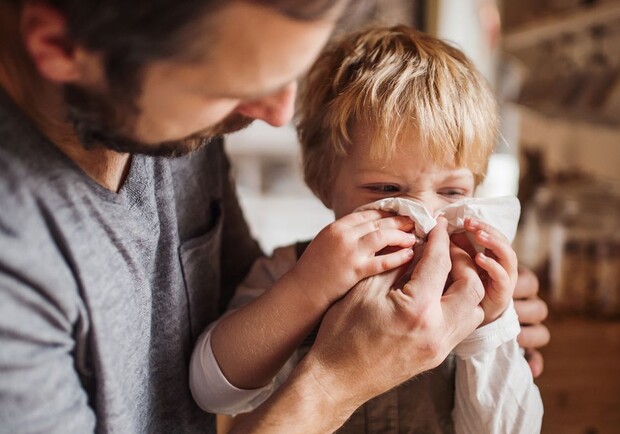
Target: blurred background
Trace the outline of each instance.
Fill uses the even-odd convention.
[[[541,296],[549,302],[552,342],[543,349],[546,370],[537,381],[545,403],[544,433],[573,434],[620,433],[620,188],[620,0],[381,0],[355,2],[338,29],[342,32],[367,22],[406,23],[448,40],[460,47],[495,87],[502,109],[502,132],[484,184],[477,191],[478,196],[519,195],[523,210],[515,246],[521,262],[536,271],[541,282]],[[227,138],[227,149],[231,157],[242,205],[254,234],[268,254],[276,246],[310,238],[332,220],[332,215],[303,184],[296,134],[291,126],[276,129],[260,122]]]

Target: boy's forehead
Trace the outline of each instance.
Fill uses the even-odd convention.
[[[357,122],[350,127],[351,142],[347,149],[347,154],[356,156],[357,166],[362,170],[370,170],[374,168],[415,167],[438,168],[456,178],[473,177],[476,170],[468,164],[474,161],[463,161],[458,165],[459,156],[452,149],[456,148],[450,144],[434,143],[425,142],[421,139],[419,131],[415,124],[406,125],[396,134],[389,135],[377,129],[369,122]]]
[[[409,161],[413,158],[421,163],[441,163],[445,165],[449,165],[454,163],[454,159],[447,159],[443,161],[436,161],[430,158],[424,150],[424,144],[420,142],[420,137],[417,129],[414,125],[400,130],[399,134],[393,135],[380,130],[369,122],[358,122],[353,124],[350,130],[351,142],[349,146],[348,153],[359,155],[360,160],[371,162],[374,164],[405,160]]]

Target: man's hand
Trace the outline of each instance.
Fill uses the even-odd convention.
[[[418,374],[439,365],[454,347],[480,324],[485,316],[479,304],[485,292],[471,257],[448,239],[445,219],[441,219],[436,228],[432,231],[422,257],[409,281],[401,288],[390,288],[398,279],[399,271],[371,277],[361,282],[342,300],[329,310],[323,321],[315,344],[307,357],[307,361],[319,374],[315,376],[336,405],[350,405],[351,411],[369,399],[392,388]],[[450,271],[453,279],[452,283],[442,295],[444,286]]]
[[[484,289],[472,259],[468,253],[450,242],[445,219],[441,218],[428,239],[428,243],[410,280],[401,288],[392,288],[403,270],[396,270],[368,278],[355,286],[344,298],[333,305],[324,317],[315,344],[281,388],[234,429],[234,433],[321,433],[334,431],[363,403],[420,373],[439,365],[455,346],[478,327],[485,315],[479,305],[484,295]],[[449,272],[452,278],[450,285],[444,290]]]
[[[521,324],[521,332],[518,338],[518,342],[526,351],[525,356],[528,361],[534,377],[538,377],[542,373],[544,365],[542,355],[537,349],[548,344],[550,337],[549,329],[542,323],[548,315],[548,311],[546,303],[538,297],[539,284],[536,275],[530,270],[524,267],[519,267],[517,282],[514,295],[514,305]]]

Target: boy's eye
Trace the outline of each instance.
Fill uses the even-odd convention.
[[[377,184],[375,185],[370,185],[366,187],[369,190],[373,192],[388,194],[398,193],[400,191],[400,187],[398,185],[388,184]]]
[[[441,190],[439,193],[442,195],[452,197],[461,197],[466,195],[466,191],[461,189],[444,189],[446,190]]]

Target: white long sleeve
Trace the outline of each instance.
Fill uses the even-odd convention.
[[[216,321],[199,337],[193,351],[190,363],[190,388],[195,401],[204,410],[212,413],[227,414],[232,415],[251,411],[264,402],[288,377],[298,362],[298,358],[296,353],[290,358],[270,383],[258,389],[247,390],[237,388],[227,380],[219,366],[212,351],[210,338],[212,331],[219,321]],[[247,277],[237,289],[226,313],[228,314],[259,297],[283,275],[293,267],[297,259],[294,245],[276,249],[271,258],[260,258],[256,261]]]
[[[517,316],[512,301],[502,316],[495,321],[478,329],[455,348],[454,352],[456,356],[455,405],[452,413],[456,434],[531,434],[540,433],[543,414],[543,406],[539,391],[533,380],[531,371],[516,341],[520,328]]]

